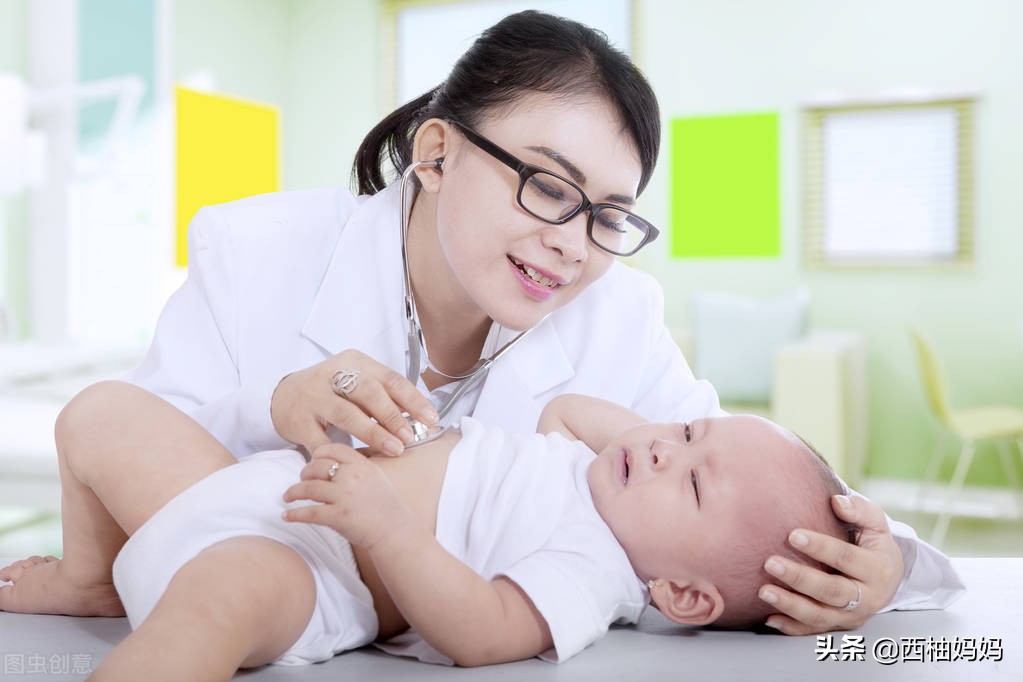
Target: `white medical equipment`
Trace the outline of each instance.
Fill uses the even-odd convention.
[[[46,143],[44,133],[29,128],[29,117],[65,107],[77,107],[107,100],[116,100],[116,107],[112,119],[104,136],[100,154],[90,158],[81,157],[76,160],[75,173],[80,176],[98,172],[127,138],[136,118],[146,86],[140,77],[132,75],[95,80],[64,87],[37,90],[29,87],[15,74],[0,73],[0,194],[12,194],[41,183],[45,176]]]

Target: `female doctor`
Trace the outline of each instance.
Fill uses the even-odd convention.
[[[360,197],[341,189],[278,193],[201,209],[191,224],[189,278],[165,306],[147,359],[127,378],[188,412],[239,458],[260,450],[358,440],[396,455],[416,439],[467,414],[514,431],[533,432],[542,406],[559,393],[584,393],[622,404],[655,421],[686,421],[720,412],[716,395],[708,383],[696,380],[663,325],[661,290],[650,277],[615,261],[654,240],[658,231],[635,212],[635,201],[653,173],[660,137],[659,113],[654,94],[639,71],[600,34],[580,24],[532,11],[509,16],[481,35],[441,86],[400,108],[371,130],[358,152],[353,171]],[[838,570],[832,575],[777,557],[765,569],[779,580],[760,593],[779,610],[769,624],[790,635],[856,627],[880,609],[942,607],[959,585],[945,558],[863,498],[854,497],[850,508],[835,511],[863,529],[857,546],[811,534],[796,548]],[[404,177],[387,185],[385,161]]]

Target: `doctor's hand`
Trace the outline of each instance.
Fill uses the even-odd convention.
[[[886,518],[880,506],[864,498],[855,496],[833,496],[832,506],[838,518],[860,528],[857,543],[853,544],[827,535],[801,529],[794,530],[789,536],[789,544],[798,551],[837,570],[837,574],[826,573],[777,555],[770,557],[765,564],[765,570],[777,579],[791,587],[791,592],[773,584],[761,586],[759,597],[780,611],[767,619],[768,625],[788,635],[799,635],[859,628],[875,613],[889,604],[903,577],[902,554],[888,527]]]
[[[279,434],[290,442],[304,446],[311,453],[320,446],[331,442],[326,432],[330,424],[386,454],[400,455],[414,435],[402,413],[406,411],[429,426],[438,422],[437,413],[427,398],[405,377],[361,352],[354,350],[346,350],[315,365],[285,376],[274,391],[270,408],[272,423]],[[338,371],[351,372],[352,378],[345,383],[346,395],[336,394],[331,381]]]

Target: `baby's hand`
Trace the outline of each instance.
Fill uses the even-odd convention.
[[[301,481],[284,492],[284,500],[289,503],[298,500],[309,500],[321,503],[289,509],[282,515],[286,521],[312,523],[331,527],[355,545],[370,548],[393,530],[414,521],[411,511],[398,497],[390,481],[377,465],[356,451],[342,444],[333,443],[321,446],[314,451],[312,459],[301,472]]]

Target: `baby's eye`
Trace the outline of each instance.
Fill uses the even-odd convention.
[[[683,434],[685,442],[691,442],[692,436],[691,424],[686,422],[683,426]]]

